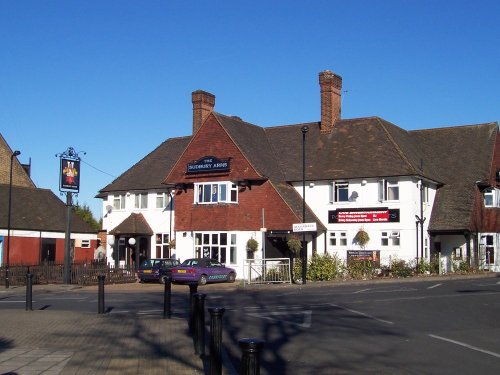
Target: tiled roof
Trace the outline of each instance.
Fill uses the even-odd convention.
[[[440,187],[437,194],[430,221],[430,230],[462,230],[469,229],[477,180],[488,180],[492,161],[498,124],[493,123],[412,131],[407,131],[378,117],[338,120],[330,133],[320,133],[320,122],[315,122],[265,128],[245,122],[235,116],[227,116],[213,112],[214,116],[263,179],[268,179],[298,217],[302,218],[302,205],[300,196],[289,183],[302,181],[302,126],[307,125],[309,129],[305,137],[306,153],[306,181],[403,176],[412,176],[436,182]],[[168,173],[189,142],[191,137],[169,139],[112,183],[101,190],[101,196],[113,191],[121,191],[162,188],[161,182]],[[308,208],[305,219],[320,222]]]
[[[9,184],[10,178],[10,162],[13,151],[0,133],[0,184]],[[35,185],[31,179],[28,174],[22,166],[17,157],[12,158],[12,184],[15,186],[22,186],[35,188]]]
[[[424,157],[424,171],[427,166],[432,166],[439,174],[439,178],[444,184],[437,193],[430,221],[430,229],[435,231],[470,230],[475,193],[477,189],[476,181],[488,181],[490,177],[490,172],[498,129],[498,123],[487,123],[474,125],[414,131],[410,132],[419,146]]]
[[[112,235],[153,235],[153,231],[142,214],[140,213],[131,213],[125,220],[108,233]]]
[[[46,189],[22,187],[12,186],[11,213],[11,229],[39,231],[54,232],[65,232],[66,228],[67,206],[50,190]],[[0,184],[0,228],[7,228],[8,224],[8,204],[9,184]],[[71,232],[76,233],[98,233],[77,215],[72,212],[71,221]]]
[[[174,165],[180,155],[187,145],[191,137],[170,138],[164,142],[153,151],[117,178],[110,184],[100,190],[100,194],[96,197],[105,197],[107,193],[157,189],[164,190],[167,188],[162,183],[163,179]]]

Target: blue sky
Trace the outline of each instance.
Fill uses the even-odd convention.
[[[58,194],[59,160],[54,156],[70,147],[82,152],[81,188],[77,202],[90,205],[97,219],[101,216],[102,202],[94,197],[98,191],[170,137],[190,135],[192,127],[191,92],[200,88],[216,95],[216,112],[238,116],[251,123],[266,126],[318,121],[320,117],[318,72],[329,69],[343,77],[342,118],[379,116],[407,130],[500,121],[500,1],[430,1],[426,0],[346,1],[329,0],[172,1],[44,1],[0,0],[0,131],[13,150],[21,150],[20,162],[32,162],[32,178],[38,187],[49,188]]]

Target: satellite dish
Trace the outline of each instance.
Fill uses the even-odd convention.
[[[106,208],[106,210],[108,214],[112,212],[113,208],[111,205],[107,205]]]

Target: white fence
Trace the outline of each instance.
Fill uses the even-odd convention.
[[[279,283],[291,283],[291,275],[290,258],[269,258],[267,259],[247,259],[244,264],[243,270],[244,282],[246,284]]]

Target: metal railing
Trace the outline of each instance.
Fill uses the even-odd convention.
[[[128,283],[136,281],[136,275],[134,269],[124,268],[116,268],[103,262],[93,262],[81,264],[71,264],[71,284],[84,285],[98,285],[98,275],[106,275],[106,283]],[[22,265],[10,266],[9,271],[9,277],[10,285],[15,286],[26,285],[26,275],[28,272],[33,274],[33,284],[55,284],[64,283],[64,265],[51,262],[47,262],[37,265]],[[1,267],[0,278],[0,284],[5,283],[5,269]]]
[[[291,275],[290,258],[268,258],[266,259],[247,259],[244,264],[243,271],[244,284],[280,283],[291,283],[292,281]]]

